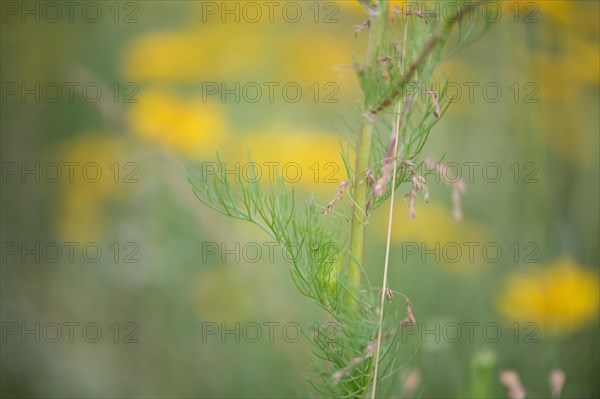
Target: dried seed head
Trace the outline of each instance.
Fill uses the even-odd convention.
[[[379,66],[382,71],[382,75],[384,79],[388,80],[390,77],[390,71],[393,66],[391,60],[392,62],[392,58],[388,55],[383,55],[377,58],[377,59]]]
[[[549,383],[551,391],[552,398],[560,398],[563,388],[565,380],[565,374],[563,370],[554,368],[551,372],[549,376]]]
[[[421,382],[421,375],[419,371],[414,369],[403,370],[402,376],[403,384],[402,383],[401,393],[402,393],[401,397],[414,397],[417,390]]]
[[[332,382],[337,385],[345,374],[345,369],[340,369],[331,376]]]
[[[371,169],[372,168],[368,168],[365,173],[365,180],[368,186],[371,187],[373,186],[375,182],[373,173]]]
[[[452,191],[453,213],[453,217],[456,222],[461,221],[463,216],[461,202],[462,196],[467,188],[462,180],[452,184]]]
[[[456,180],[449,178],[449,170],[448,166],[435,161],[432,157],[426,157],[425,162],[426,166],[434,169],[437,174],[451,187],[451,195],[453,206],[453,218],[456,222],[461,221],[463,216],[461,203],[462,197],[466,190],[466,185],[462,179]]]
[[[416,320],[414,317],[412,309],[409,302],[407,300],[407,316],[403,319],[401,323],[401,327],[403,328],[407,326],[416,326]]]
[[[391,180],[392,164],[393,159],[394,155],[394,151],[396,148],[396,144],[397,136],[393,135],[388,147],[385,157],[382,163],[383,164],[380,177],[375,184],[372,190],[372,196],[382,196],[387,191],[387,186]]]
[[[382,196],[386,191],[387,185],[390,179],[389,176],[389,172],[386,167],[382,171],[382,175],[377,181],[375,185],[372,190],[372,196]]]
[[[418,174],[414,174],[412,180],[413,187],[416,192],[423,191],[421,192],[426,192],[427,190],[427,185],[425,180],[424,177]]]
[[[500,381],[508,390],[508,395],[509,399],[525,399],[526,393],[520,381],[519,376],[514,370],[505,370],[500,373]]]
[[[355,25],[354,27],[355,39],[358,35],[358,34],[365,30],[370,28],[371,27],[371,23],[370,19],[366,20],[366,21],[359,25]]]
[[[345,190],[349,185],[349,180],[342,180],[342,182],[337,186],[337,190],[336,193],[325,209],[321,212],[322,215],[326,215],[331,212],[331,211],[335,206],[337,202],[343,198],[343,193]]]
[[[424,196],[424,201],[426,204],[429,203],[429,193],[425,178],[421,175],[417,171],[413,162],[409,160],[405,160],[401,164],[411,173],[412,191],[405,196],[409,203],[409,216],[412,220],[416,216],[415,203],[415,198],[418,192],[423,192]]]
[[[377,340],[373,340],[371,341],[370,341],[366,348],[364,352],[364,355],[365,359],[372,355],[374,355],[373,354],[377,348]]]
[[[389,289],[386,288],[385,292],[386,298],[389,301],[387,302],[392,302],[393,298],[393,292]]]
[[[393,299],[393,291],[391,289],[387,288],[386,288],[384,292],[386,298],[390,303]],[[381,291],[383,289],[380,288],[378,288],[381,293]]]
[[[439,103],[438,96],[436,92],[431,90],[425,90],[424,92],[429,95],[432,99],[432,100],[434,107],[434,116],[439,119],[441,116],[440,108]]]
[[[377,342],[378,341],[374,340],[369,342],[362,354],[362,355],[351,359],[346,367],[339,370],[332,375],[331,378],[334,384],[338,384],[344,376],[346,376],[350,374],[353,368],[359,365],[367,359],[372,356],[377,347]]]

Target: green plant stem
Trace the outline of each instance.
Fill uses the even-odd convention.
[[[448,36],[451,28],[472,11],[473,5],[467,5],[438,29],[425,44],[421,51],[405,73],[399,83],[386,98],[374,107],[367,102],[366,95],[363,102],[362,115],[356,149],[356,162],[354,188],[354,209],[351,228],[350,251],[350,256],[348,272],[348,282],[350,287],[359,290],[361,282],[361,265],[363,264],[364,252],[366,208],[368,189],[365,179],[361,177],[369,166],[369,159],[374,125],[377,117],[386,109],[397,101],[401,94],[403,86],[411,80],[420,66],[437,46]],[[377,59],[384,42],[387,18],[388,6],[388,0],[381,0],[378,4],[377,14],[371,17],[371,25],[368,50],[365,70],[378,67]]]
[[[354,210],[351,224],[350,255],[347,279],[349,286],[358,291],[361,284],[361,267],[363,260],[365,233],[365,224],[368,187],[366,181],[362,177],[369,165],[369,157],[371,149],[373,130],[375,121],[368,112],[370,106],[365,95],[362,107],[362,115],[356,146],[356,163],[354,181]],[[381,0],[377,5],[377,9],[370,19],[370,24],[368,50],[366,59],[365,70],[378,67],[377,59],[384,42],[388,11],[388,0]]]

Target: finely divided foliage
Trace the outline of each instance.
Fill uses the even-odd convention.
[[[425,180],[418,174],[419,156],[433,128],[449,107],[444,95],[426,88],[432,86],[432,72],[444,55],[473,40],[486,29],[485,22],[476,17],[464,18],[474,10],[469,3],[458,2],[457,14],[451,19],[433,18],[389,6],[387,0],[375,2],[361,0],[361,4],[368,14],[369,20],[357,28],[357,34],[369,34],[369,47],[365,61],[356,60],[354,65],[363,93],[360,122],[353,164],[344,156],[348,180],[341,183],[327,207],[320,206],[313,200],[303,206],[296,204],[294,190],[286,187],[282,179],[267,188],[257,180],[252,168],[248,176],[238,175],[234,183],[228,179],[226,163],[217,155],[217,173],[205,177],[201,168],[188,167],[188,178],[198,199],[207,206],[220,213],[255,224],[283,247],[292,261],[291,276],[298,290],[327,312],[326,320],[308,340],[313,343],[317,376],[309,380],[321,394],[337,398],[374,396],[383,397],[396,394],[400,380],[398,371],[411,357],[412,353],[402,353],[401,330],[415,322],[410,300],[401,294],[393,295],[390,289],[371,285],[364,267],[366,263],[363,254],[365,227],[372,212],[381,205],[405,182],[411,182],[408,198],[413,213],[418,192],[428,195]],[[344,209],[335,205],[346,196],[351,206]],[[347,220],[351,220],[351,230],[347,231]],[[380,359],[376,373],[375,359]]]

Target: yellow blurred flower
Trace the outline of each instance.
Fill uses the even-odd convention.
[[[598,274],[583,268],[575,263],[572,259],[566,258],[556,261],[544,267],[535,267],[523,272],[516,272],[510,275],[505,282],[499,298],[498,305],[500,310],[507,318],[521,323],[532,322],[536,323],[541,333],[551,335],[567,334],[580,329],[589,323],[597,319],[599,307],[599,289]]]
[[[551,1],[538,1],[534,3],[539,7],[541,12],[549,16],[555,20],[562,23],[570,22],[575,16],[573,12],[572,6],[569,1],[561,0],[555,0]],[[531,3],[524,0],[519,0],[523,3]]]
[[[225,115],[221,105],[216,103],[205,102],[200,98],[185,98],[163,90],[151,89],[140,93],[138,102],[129,109],[129,119],[132,129],[138,136],[176,151],[185,156],[196,158],[204,156],[213,156],[215,149],[225,142],[228,131]]]
[[[334,195],[337,185],[346,178],[346,172],[342,161],[339,138],[335,133],[324,131],[294,128],[289,126],[275,126],[264,131],[243,135],[237,140],[230,153],[232,155],[228,160],[238,160],[243,171],[250,150],[253,160],[262,174],[260,181],[266,183],[274,182],[276,173],[282,176],[286,183],[319,193],[326,198],[328,194]]]
[[[394,206],[394,214],[392,239],[397,242],[412,240],[417,240],[432,244],[436,242],[449,242],[461,240],[481,240],[484,235],[480,226],[466,220],[458,223],[453,220],[451,210],[435,202],[425,204],[418,198],[416,208],[417,215],[413,220],[408,217],[408,204],[400,199]],[[384,236],[387,235],[387,225],[389,205],[380,207],[373,215],[373,224],[386,228],[378,228],[377,231]],[[402,186],[396,193],[401,195],[403,191]]]
[[[56,226],[58,236],[67,241],[88,242],[101,239],[106,227],[107,220],[106,213],[112,202],[122,199],[126,192],[119,183],[123,181],[124,177],[122,173],[126,163],[125,158],[126,151],[121,141],[118,137],[105,133],[96,132],[85,134],[69,142],[59,151],[63,164],[72,163],[72,180],[68,173],[68,166],[64,167],[58,199],[58,206]],[[121,176],[114,174],[121,172]]]
[[[359,4],[358,0],[337,0],[336,3],[339,4],[342,9],[344,9],[357,12],[362,12],[364,15],[364,10],[362,6]]]
[[[591,148],[597,148],[597,142],[591,140],[594,136],[589,134],[590,129],[594,128],[593,118],[590,117],[597,99],[595,97],[600,81],[600,61],[598,57],[598,40],[596,35],[589,35],[585,26],[588,20],[586,16],[582,14],[580,26],[571,25],[558,28],[544,24],[542,31],[543,44],[548,50],[533,54],[533,63],[536,79],[535,83],[539,86],[539,105],[537,109],[539,113],[539,126],[537,131],[543,134],[543,142],[560,157],[578,162],[592,162],[595,156],[589,152]],[[597,25],[597,20],[591,24]]]
[[[600,82],[600,61],[598,57],[598,44],[571,34],[563,34],[560,40],[563,44],[562,51],[553,54],[548,52],[539,53],[534,55],[533,59],[536,70],[536,78],[540,88],[540,97],[542,101],[561,101],[566,103],[581,100],[590,86],[597,86]]]
[[[307,86],[317,82],[323,85],[329,82],[339,82],[338,87],[342,92],[345,98],[356,98],[359,92],[359,88],[352,65],[352,56],[356,45],[354,35],[350,32],[345,35],[334,36],[324,34],[318,31],[311,32],[309,31],[290,36],[287,42],[289,47],[285,53],[285,61],[281,66],[281,77],[287,81],[292,81],[302,83]],[[336,93],[335,98],[340,98],[340,94]]]
[[[537,65],[540,103],[538,107],[537,128],[535,132],[541,136],[539,142],[547,146],[555,155],[573,162],[592,167],[596,159],[597,136],[589,134],[594,128],[593,118],[589,118],[596,102],[591,94],[592,88],[598,84],[586,84],[583,79],[592,79],[591,75],[595,69],[598,73],[597,61],[587,62],[581,55],[575,55],[571,61],[566,58],[541,55],[534,58]],[[590,68],[584,67],[588,72],[577,72],[585,62]],[[575,60],[579,60],[581,64],[576,64]],[[553,68],[551,73],[548,68]]]
[[[419,196],[416,206],[416,218],[410,219],[408,215],[408,204],[400,199],[394,206],[392,233],[391,241],[413,249],[418,248],[418,253],[406,257],[416,263],[421,263],[425,251],[435,251],[436,255],[432,254],[425,256],[426,263],[434,263],[443,267],[443,270],[465,277],[472,277],[484,268],[480,267],[485,261],[482,256],[482,246],[487,244],[485,229],[473,222],[466,220],[457,223],[453,220],[452,211],[444,206],[434,202],[425,205]],[[383,240],[387,235],[387,231],[389,212],[389,204],[379,207],[373,214],[371,222],[375,231]],[[402,186],[396,194],[403,194]],[[471,258],[469,244],[473,249]],[[437,254],[439,261],[434,261]]]
[[[539,20],[538,11],[548,16],[557,22],[564,23],[571,22],[575,16],[573,8],[569,1],[564,0],[538,1],[533,2],[529,0],[504,0],[502,3],[504,13],[512,18],[518,12],[520,22],[526,19],[535,20]]]
[[[269,65],[268,52],[270,41],[264,29],[250,29],[244,25],[233,23],[222,24],[216,23],[201,28],[152,34],[140,37],[131,43],[124,55],[122,67],[125,76],[136,81],[171,82],[193,82],[226,79],[244,73],[254,77],[257,72],[264,71]]]
[[[243,82],[261,80],[284,83],[293,82],[311,84],[318,82],[323,84],[329,81],[337,81],[340,75],[353,77],[354,71],[339,71],[339,66],[351,67],[355,39],[351,30],[325,29],[332,24],[311,24],[309,29],[301,29],[294,26],[290,29],[267,23],[245,24],[232,22],[224,23],[210,23],[198,28],[191,28],[175,31],[149,34],[132,41],[123,56],[121,68],[125,77],[138,82],[164,83],[238,81]],[[307,92],[309,87],[303,87]]]

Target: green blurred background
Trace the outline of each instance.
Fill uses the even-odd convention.
[[[221,11],[237,3],[191,1],[77,2],[70,21],[67,7],[38,2],[2,2],[1,45],[1,242],[1,395],[5,397],[307,397],[311,390],[303,377],[311,375],[311,345],[305,340],[284,339],[282,325],[299,325],[310,338],[310,326],[326,318],[293,288],[288,264],[277,249],[271,259],[269,242],[254,227],[233,221],[207,210],[195,199],[185,179],[183,165],[189,161],[214,161],[215,148],[229,161],[245,163],[250,147],[257,162],[297,163],[303,177],[294,185],[303,199],[312,195],[324,207],[345,175],[339,145],[355,136],[360,92],[351,67],[353,56],[360,60],[366,48],[366,31],[355,37],[354,28],[367,17],[354,2],[278,2],[270,23],[266,4],[258,3],[263,16],[254,23],[254,10],[239,2],[239,22]],[[404,378],[411,376],[406,396],[441,397],[508,397],[497,376],[505,369],[517,370],[529,397],[549,397],[548,375],[555,367],[565,372],[564,398],[600,397],[598,324],[599,152],[599,5],[598,1],[500,1],[501,17],[480,40],[448,58],[438,69],[437,80],[453,82],[461,95],[434,129],[423,154],[456,162],[468,183],[463,202],[464,221],[453,222],[450,189],[430,176],[431,204],[417,204],[417,219],[407,219],[407,203],[396,199],[390,286],[412,298],[416,320],[437,333],[413,335],[406,341]],[[373,282],[381,279],[387,211],[382,208],[367,227],[367,269]],[[262,337],[258,342],[221,333],[236,326],[262,325]],[[454,342],[441,332],[451,322],[463,326],[463,338]],[[407,243],[436,249],[439,257],[406,253]],[[481,333],[492,322],[503,328],[498,343]],[[480,249],[489,242],[503,251],[493,262]],[[248,90],[221,97],[221,87],[234,88],[237,81]],[[465,242],[480,242],[471,261],[466,255]],[[455,242],[465,251],[456,263],[450,251]],[[464,323],[479,323],[470,341]],[[264,82],[276,82],[271,102]],[[265,323],[278,323],[271,341]],[[301,99],[291,102],[295,86],[302,89]],[[253,103],[256,85],[263,89],[262,97]],[[207,336],[206,327],[217,325],[220,332]],[[297,22],[291,22],[298,7],[303,12]],[[492,102],[497,86],[503,94]],[[75,88],[71,99],[66,81]]]

